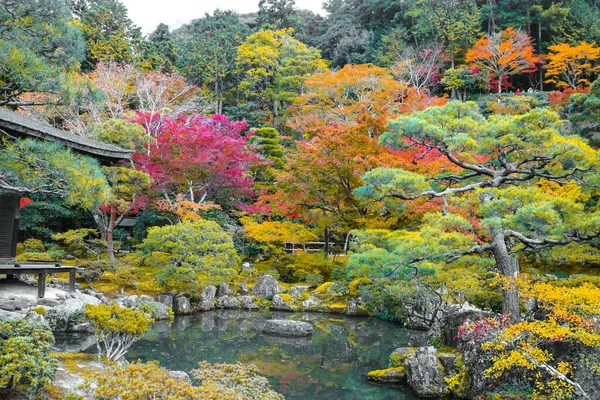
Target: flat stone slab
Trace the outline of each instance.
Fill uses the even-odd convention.
[[[288,320],[266,320],[262,332],[267,334],[283,336],[290,337],[303,337],[311,335],[313,331],[313,326],[309,323],[300,321]]]

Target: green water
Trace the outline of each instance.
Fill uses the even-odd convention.
[[[220,310],[212,312],[206,312],[187,317],[177,317],[173,324],[159,323],[131,348],[127,356],[129,360],[159,360],[162,366],[174,370],[191,371],[201,359],[213,363],[234,363],[255,364],[269,380],[273,389],[282,394],[288,399],[418,399],[407,387],[388,388],[369,384],[365,377],[368,371],[387,366],[389,354],[397,347],[423,345],[426,341],[424,333],[404,329],[401,325],[372,318],[353,318],[335,315],[307,313],[269,313]],[[312,323],[315,328],[312,337],[299,339],[268,336],[261,333],[264,321],[271,318],[304,320]]]

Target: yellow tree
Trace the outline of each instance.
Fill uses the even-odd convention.
[[[542,60],[539,56],[534,55],[534,49],[531,42],[531,38],[526,34],[512,28],[508,28],[501,32],[494,33],[478,40],[473,48],[468,50],[465,57],[465,61],[471,66],[486,70],[498,79],[498,93],[501,93],[501,84],[503,77],[521,73],[532,72],[536,70],[535,64]]]
[[[326,70],[329,63],[320,57],[320,52],[316,49],[308,46],[292,37],[293,29],[282,29],[277,31],[267,30],[259,31],[247,37],[245,41],[238,47],[237,60],[237,66],[244,76],[240,88],[248,98],[256,97],[261,105],[269,107],[276,127],[281,106],[292,103],[302,91],[304,85],[304,81],[314,73]]]
[[[551,51],[547,56],[546,75],[545,83],[553,83],[559,87],[570,87],[574,89],[581,85],[588,86],[592,83],[587,78],[600,70],[600,64],[595,63],[600,57],[600,48],[593,42],[591,43],[583,42],[574,47],[566,43],[562,43],[547,47]]]

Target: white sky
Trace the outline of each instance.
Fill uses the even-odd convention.
[[[128,9],[130,19],[137,25],[141,27],[144,34],[151,33],[161,21],[174,29],[192,20],[203,16],[206,12],[211,13],[218,8],[222,10],[234,10],[241,14],[245,13],[258,11],[258,0],[120,0]],[[322,8],[322,0],[296,0],[296,7],[300,9],[307,9],[324,16],[325,12]]]

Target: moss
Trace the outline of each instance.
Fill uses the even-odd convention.
[[[406,380],[406,368],[403,366],[399,367],[395,367],[379,370],[374,370],[367,373],[367,379],[372,381],[384,383],[398,383]]]
[[[404,366],[407,359],[412,356],[416,353],[416,348],[412,348],[406,353],[402,354],[394,352],[393,351],[389,358],[390,360],[390,367],[402,367]]]
[[[327,293],[328,289],[332,284],[333,286],[333,282],[325,282],[312,291],[313,294],[320,294]]]
[[[30,311],[32,311],[40,315],[45,315],[46,311],[46,308],[42,306],[39,306],[34,308]]]
[[[280,296],[286,303],[290,303],[293,299],[293,297],[291,295],[287,294],[280,294]]]
[[[89,362],[97,358],[92,354],[76,353],[51,353],[58,358],[62,366],[69,374],[76,375],[86,378],[94,378],[98,372],[96,369],[90,367]]]
[[[371,283],[371,280],[368,278],[362,277],[364,278],[359,278],[353,281],[348,285],[349,293],[350,296],[354,297],[358,296],[360,288]]]

